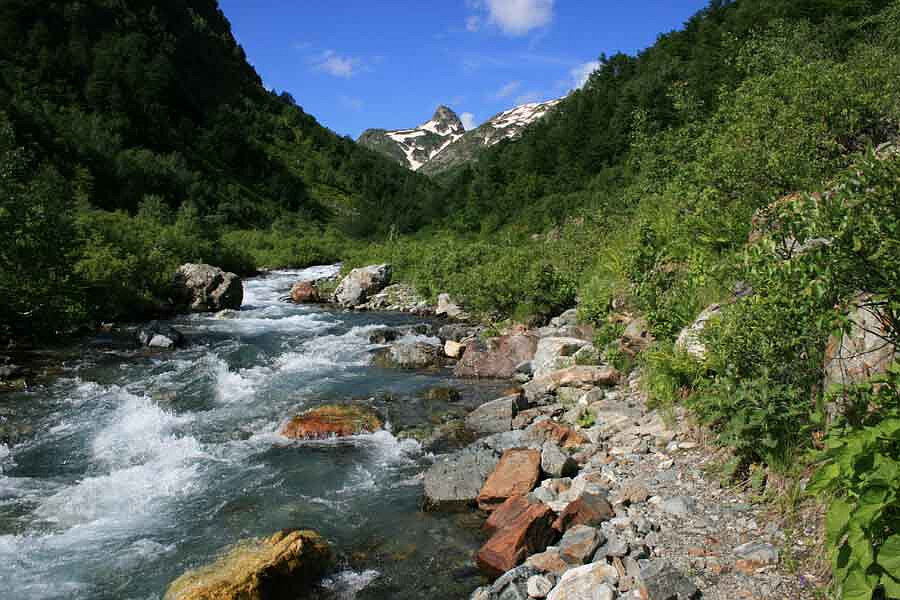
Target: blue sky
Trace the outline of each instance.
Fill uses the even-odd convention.
[[[601,53],[634,53],[652,44],[659,34],[679,28],[687,18],[708,4],[703,0],[419,0],[220,0],[220,5],[231,22],[235,35],[268,88],[290,92],[305,110],[335,132],[356,138],[367,127],[408,128],[428,120],[439,103],[452,107],[468,126],[479,124],[500,111],[522,103],[561,97],[581,83]]]

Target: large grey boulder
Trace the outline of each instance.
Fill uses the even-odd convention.
[[[594,600],[598,598],[605,600],[616,597],[614,591],[618,582],[619,575],[615,567],[604,562],[597,562],[568,570],[564,573],[556,587],[547,595],[548,600]]]
[[[706,359],[707,351],[705,344],[701,341],[700,336],[709,321],[721,313],[723,307],[719,304],[713,304],[702,311],[693,324],[683,329],[680,333],[676,341],[676,348],[682,350],[694,358],[701,361]]]
[[[406,335],[391,344],[389,348],[379,352],[375,361],[379,366],[391,368],[410,369],[420,369],[440,366],[442,362],[442,346],[438,338],[413,335]]]
[[[879,314],[876,301],[869,294],[860,294],[851,302],[848,314],[849,328],[839,336],[833,335],[829,340],[826,349],[824,386],[826,390],[836,385],[849,385],[863,383],[873,376],[883,374],[898,356],[895,347],[887,341],[889,337],[888,327],[883,316]]]
[[[575,362],[571,357],[583,347],[590,345],[587,341],[576,338],[566,337],[550,337],[540,339],[532,362],[533,377],[539,378],[563,368],[573,366]]]
[[[343,307],[348,308],[358,307],[366,302],[368,298],[372,297],[390,284],[392,275],[392,266],[388,264],[380,264],[354,269],[343,279],[334,292],[333,301]]]
[[[436,315],[459,320],[467,320],[469,316],[459,305],[452,300],[449,294],[443,293],[438,296],[435,312]]]
[[[478,442],[454,454],[439,458],[426,472],[424,478],[425,502],[426,508],[436,510],[448,510],[463,509],[474,504],[489,475],[493,472],[499,461],[499,454]]]
[[[216,312],[226,309],[240,309],[243,299],[243,287],[241,278],[234,273],[226,272],[219,268],[211,265],[198,263],[187,263],[178,268],[174,276],[173,287],[173,295],[176,303],[186,307],[195,312]]]
[[[647,562],[640,570],[640,578],[648,593],[649,599],[662,598],[668,600],[692,600],[699,597],[699,591],[695,584],[686,576],[664,559],[656,559]]]
[[[475,433],[490,434],[503,432],[512,430],[512,422],[519,410],[527,407],[520,393],[497,399],[483,404],[470,413],[466,418],[466,426]]]

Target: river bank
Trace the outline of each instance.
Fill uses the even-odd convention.
[[[243,310],[181,317],[170,323],[187,337],[183,348],[163,353],[112,344],[113,337],[102,337],[67,355],[57,379],[3,397],[4,418],[25,426],[18,439],[4,445],[0,466],[0,549],[5,577],[22,599],[158,597],[178,575],[212,561],[226,547],[285,528],[312,528],[326,536],[336,555],[335,565],[315,594],[331,599],[438,598],[583,598],[608,588],[608,598],[810,598],[818,574],[784,570],[815,551],[816,522],[800,532],[771,520],[749,491],[724,488],[708,467],[718,460],[681,414],[664,416],[647,407],[637,371],[628,376],[600,363],[590,332],[571,310],[540,329],[514,328],[489,338],[481,329],[400,312],[345,311],[335,306],[289,304],[282,301],[296,282],[334,278],[336,267],[272,273],[247,281]],[[297,413],[335,402],[364,406],[383,417],[385,430],[341,438],[293,441],[279,435],[285,422]],[[373,295],[377,307],[429,314],[416,299]],[[640,346],[641,329],[632,327],[630,346]],[[503,472],[511,454],[525,459]]]

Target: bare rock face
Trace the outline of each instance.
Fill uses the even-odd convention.
[[[188,263],[181,266],[175,273],[173,285],[173,295],[177,303],[188,307],[191,311],[200,312],[216,312],[226,309],[240,309],[243,299],[243,286],[240,277],[233,273],[226,272],[217,267],[205,264],[193,263]]]
[[[186,573],[172,583],[164,595],[164,600],[286,600],[295,598],[314,584],[330,565],[331,553],[327,542],[314,531],[282,531],[266,539],[246,541],[235,546],[214,563]]]
[[[332,437],[343,437],[376,431],[382,429],[382,422],[373,412],[362,407],[349,405],[327,405],[316,408],[294,417],[282,428],[281,435],[289,438],[300,439],[322,439]]]
[[[333,299],[335,303],[346,308],[353,308],[364,304],[368,299],[382,290],[390,284],[392,275],[392,267],[389,263],[354,269],[341,281],[334,293]]]
[[[524,362],[532,361],[537,347],[537,338],[528,334],[515,334],[490,339],[489,341],[474,340],[466,346],[466,350],[455,370],[455,374],[460,377],[498,378],[505,379],[511,378],[515,374],[517,366]]]

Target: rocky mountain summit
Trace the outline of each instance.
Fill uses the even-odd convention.
[[[497,114],[477,128],[467,132],[460,138],[448,146],[421,167],[421,172],[431,175],[436,174],[474,159],[480,149],[497,144],[504,140],[518,138],[528,126],[542,118],[562,100],[556,99],[545,102],[525,104]]]
[[[466,131],[461,121],[453,110],[443,105],[438,107],[430,120],[412,129],[395,130],[373,129],[366,130],[359,138],[358,143],[385,155],[414,171],[418,170],[435,156],[462,137]]]
[[[467,132],[461,121],[451,108],[444,106],[438,107],[431,120],[415,128],[399,130],[369,129],[360,136],[358,143],[391,158],[410,169],[428,174],[435,174],[473,159],[481,148],[492,146],[504,140],[518,138],[524,129],[548,113],[560,100],[525,104],[497,114],[477,128]]]

